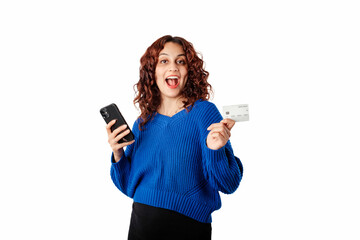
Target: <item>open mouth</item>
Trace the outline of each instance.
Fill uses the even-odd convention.
[[[177,87],[179,84],[180,83],[179,78],[178,76],[170,76],[165,79],[168,86],[168,87],[173,89]]]

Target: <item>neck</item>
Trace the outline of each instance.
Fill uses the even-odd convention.
[[[161,103],[157,111],[159,113],[163,115],[170,116],[170,117],[172,116],[183,109],[184,109],[183,104],[183,102],[181,101],[185,100],[181,98],[173,99],[168,99],[166,98],[161,100]]]

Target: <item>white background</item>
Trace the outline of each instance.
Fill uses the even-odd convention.
[[[317,0],[285,1],[82,1],[78,0],[48,1],[5,1],[0,2],[0,102],[1,106],[0,219],[0,239],[126,239],[130,217],[132,200],[119,192],[110,180],[110,154],[104,122],[99,113],[100,108],[112,102],[117,104],[131,126],[139,113],[133,104],[134,93],[133,86],[139,79],[139,59],[153,41],[166,34],[183,37],[190,41],[203,56],[215,94],[212,100],[220,110],[225,105],[248,103],[250,108],[250,121],[237,123],[232,131],[231,140],[235,153],[244,163],[244,177],[238,190],[232,195],[222,195],[223,207],[213,214],[213,239],[360,239],[359,155],[359,112],[360,48],[360,9],[356,1],[323,1]]]

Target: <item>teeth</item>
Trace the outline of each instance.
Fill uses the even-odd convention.
[[[178,79],[178,77],[176,76],[171,76],[167,77],[167,79]]]

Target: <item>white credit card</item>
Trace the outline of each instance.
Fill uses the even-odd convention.
[[[244,121],[249,121],[249,109],[248,104],[237,104],[239,105],[223,106],[223,118],[229,118],[237,122]]]

